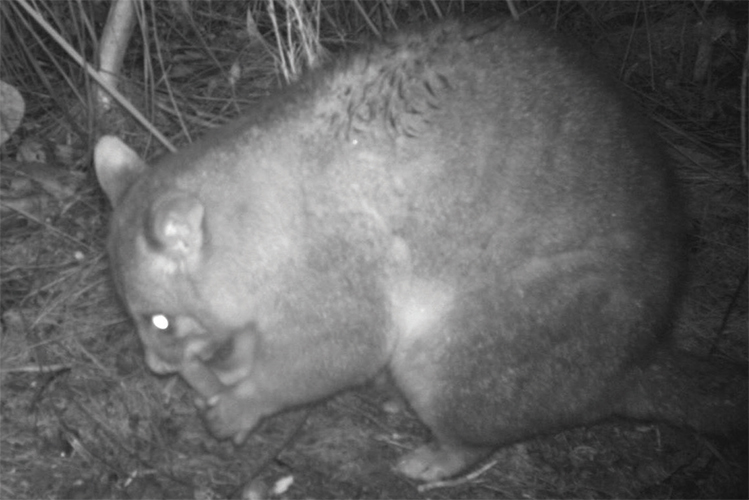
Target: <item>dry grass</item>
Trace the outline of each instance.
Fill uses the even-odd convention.
[[[347,393],[307,412],[293,412],[268,420],[240,450],[209,438],[196,418],[191,395],[178,380],[161,380],[146,372],[136,335],[117,303],[108,277],[104,246],[108,208],[93,177],[90,161],[91,144],[103,132],[115,132],[149,157],[165,150],[118,109],[98,118],[92,111],[89,79],[14,2],[2,2],[2,79],[20,88],[27,101],[27,116],[21,130],[0,149],[2,164],[0,389],[0,498],[223,498],[244,496],[258,498],[451,498],[728,497],[746,480],[746,464],[710,441],[663,426],[609,425],[574,430],[500,451],[495,466],[477,480],[456,487],[422,493],[388,469],[393,460],[424,437],[424,430],[408,413],[384,413],[381,393],[371,389]],[[747,292],[747,178],[739,160],[739,81],[746,42],[746,7],[735,1],[717,5],[665,2],[527,2],[514,3],[521,17],[531,17],[583,41],[633,90],[661,127],[683,180],[692,224],[692,279],[675,335],[679,343],[695,351],[741,361],[747,360]],[[504,3],[406,1],[288,2],[146,2],[126,59],[121,90],[174,144],[181,144],[226,121],[311,64],[375,33],[442,14],[490,15],[507,7]],[[40,1],[35,7],[90,61],[108,2]],[[273,485],[287,476],[295,481],[284,493],[272,492]],[[707,29],[714,39],[708,56],[699,51]],[[28,168],[31,160],[51,170]]]

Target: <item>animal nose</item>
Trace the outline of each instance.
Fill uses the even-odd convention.
[[[157,374],[163,375],[164,374],[174,373],[178,371],[178,367],[172,364],[165,361],[156,353],[153,350],[147,349],[146,354],[146,362],[151,371]]]

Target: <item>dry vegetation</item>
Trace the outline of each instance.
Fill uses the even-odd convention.
[[[116,301],[108,275],[104,244],[109,209],[92,175],[91,146],[101,133],[117,133],[149,158],[164,148],[118,107],[99,117],[93,111],[92,84],[84,73],[16,2],[1,2],[2,63],[0,78],[18,87],[27,101],[27,113],[21,129],[0,148],[2,164],[0,384],[0,498],[480,498],[731,497],[746,494],[746,452],[706,438],[663,426],[612,423],[541,438],[498,452],[495,465],[477,479],[453,487],[421,492],[389,469],[393,459],[425,437],[425,429],[409,414],[383,412],[383,396],[373,388],[347,393],[318,406],[269,419],[239,450],[209,438],[196,416],[189,391],[177,379],[158,379],[147,372],[136,335]],[[580,40],[629,86],[659,125],[684,183],[692,225],[692,278],[675,334],[679,343],[694,351],[744,363],[747,359],[747,179],[741,159],[741,79],[747,41],[747,4],[740,2],[553,2],[519,1],[512,4],[521,18],[531,18]],[[311,63],[393,27],[462,12],[484,17],[507,10],[506,2],[354,1],[160,1],[139,1],[140,17],[125,58],[120,90],[177,146],[228,120]],[[88,60],[92,62],[110,2],[38,1],[34,7]]]

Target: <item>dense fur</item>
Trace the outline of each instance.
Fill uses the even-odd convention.
[[[746,415],[746,380],[710,363],[659,347],[672,319],[685,269],[684,223],[673,175],[651,131],[609,81],[590,69],[583,55],[536,31],[511,22],[468,24],[449,22],[406,33],[348,56],[281,91],[243,118],[149,167],[116,138],[104,137],[96,148],[96,173],[115,208],[109,252],[118,288],[136,322],[152,369],[160,373],[179,372],[201,393],[206,420],[214,435],[242,440],[260,419],[292,406],[312,402],[368,380],[384,369],[433,434],[436,442],[407,455],[398,466],[404,474],[429,481],[454,474],[503,444],[616,415],[653,419],[719,432],[740,426]],[[708,381],[689,370],[697,362],[718,386],[705,390]]]

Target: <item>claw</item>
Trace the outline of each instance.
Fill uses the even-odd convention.
[[[244,443],[249,435],[252,429],[247,429],[239,431],[234,437],[233,440],[234,444],[238,446]]]

